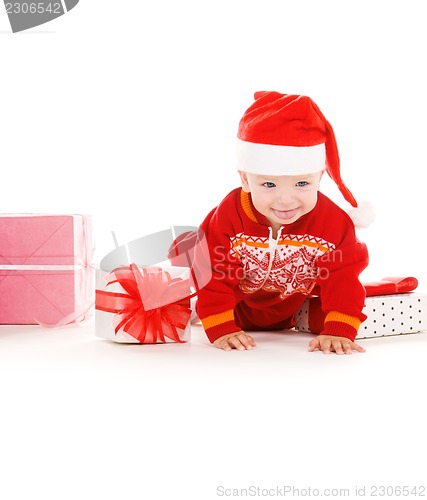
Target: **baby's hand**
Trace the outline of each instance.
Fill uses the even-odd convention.
[[[221,337],[214,341],[214,346],[218,348],[226,351],[230,351],[234,348],[240,351],[246,350],[250,350],[256,346],[254,339],[243,331],[239,331],[231,334],[228,334]]]
[[[309,352],[313,352],[317,349],[326,353],[334,352],[337,354],[352,354],[353,350],[360,352],[365,352],[364,348],[348,339],[343,337],[324,335],[320,335],[309,343]]]

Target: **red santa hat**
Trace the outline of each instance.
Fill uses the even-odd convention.
[[[346,200],[354,207],[359,206],[349,190],[342,181],[340,173],[340,161],[335,136],[331,126],[315,103],[309,97],[300,95],[281,94],[273,91],[261,91],[254,94],[255,101],[245,112],[240,122],[238,131],[237,160],[238,169],[249,173],[271,175],[296,175],[314,173],[325,169],[337,186]]]

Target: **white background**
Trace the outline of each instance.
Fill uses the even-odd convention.
[[[424,178],[427,165],[425,116],[427,113],[425,47],[427,46],[423,1],[143,1],[82,0],[70,13],[50,23],[20,34],[12,34],[5,14],[0,13],[0,104],[1,212],[86,213],[93,215],[97,260],[113,248],[110,231],[115,230],[120,243],[173,225],[199,225],[205,214],[239,183],[235,168],[234,146],[239,118],[252,102],[254,90],[275,90],[310,95],[333,125],[339,146],[344,181],[358,200],[371,200],[378,217],[372,227],[358,233],[368,245],[372,262],[364,275],[368,281],[390,275],[413,275],[427,288]],[[301,487],[325,481],[339,486],[339,476],[356,484],[376,477],[400,482],[398,474],[390,476],[390,454],[404,456],[414,469],[418,463],[415,448],[410,447],[422,427],[411,426],[410,443],[403,441],[403,427],[410,426],[414,418],[407,395],[393,400],[394,386],[399,380],[389,364],[381,385],[361,399],[367,388],[359,386],[356,365],[346,386],[342,380],[337,391],[333,380],[315,373],[301,375],[303,382],[293,390],[292,370],[255,372],[246,381],[228,368],[197,366],[169,386],[167,374],[157,382],[151,380],[146,412],[154,411],[156,400],[174,416],[169,421],[163,412],[160,428],[137,425],[140,415],[126,415],[114,428],[102,421],[110,386],[120,395],[120,382],[133,390],[125,390],[125,396],[147,398],[146,381],[120,380],[103,373],[92,379],[82,401],[76,396],[66,400],[59,382],[41,398],[28,399],[29,413],[9,420],[4,430],[27,429],[35,414],[57,397],[61,406],[68,400],[82,405],[50,415],[52,426],[44,425],[31,457],[46,460],[46,470],[38,462],[34,498],[55,498],[54,489],[44,491],[55,456],[43,457],[43,449],[47,446],[71,473],[57,480],[66,489],[67,480],[78,485],[91,480],[91,489],[82,485],[80,498],[162,498],[162,487],[172,499],[173,487],[180,481],[197,482],[200,477],[233,484],[233,466],[236,470],[236,485],[289,483],[298,480]],[[10,360],[12,380],[2,379],[10,397],[9,410],[25,390],[31,371],[14,370]],[[78,465],[85,448],[60,448],[57,441],[74,432],[89,438],[82,445],[92,445],[84,475]],[[62,373],[61,379],[71,391],[76,378],[83,385],[91,363],[84,357],[84,370]],[[22,440],[9,439],[16,466],[26,456],[25,440],[30,440],[38,425]],[[334,184],[324,177],[323,191],[344,207],[345,204]],[[132,453],[116,432],[124,429],[123,438],[132,442],[133,431],[142,445],[139,453]],[[48,388],[55,378],[55,360],[40,376]],[[402,420],[381,433],[385,420],[398,408]],[[410,348],[402,361],[397,355],[393,366],[408,371],[411,366]],[[377,420],[374,407],[386,395],[387,411]],[[288,434],[293,454],[286,450],[286,440],[276,447],[275,440]],[[89,444],[90,431],[102,428],[105,433]],[[377,461],[369,460],[370,470],[362,467],[376,445]],[[308,401],[301,419],[296,418],[299,401]],[[197,405],[200,399],[206,404],[211,390],[210,411]],[[382,376],[373,356],[370,372]],[[150,449],[145,449],[141,433],[146,433]],[[287,397],[281,400],[280,387],[288,388]],[[144,494],[144,481],[149,483],[151,495]],[[329,399],[338,417],[326,409]],[[182,486],[175,498],[187,498]],[[147,467],[158,434],[158,447]],[[95,412],[96,397],[105,403]],[[279,407],[284,410],[283,421],[276,416]],[[114,488],[107,489],[116,470]],[[414,472],[413,482],[423,479]]]
[[[423,64],[427,36],[423,25],[422,2],[257,1],[168,1],[160,2],[83,0],[70,13],[50,23],[20,34],[11,34],[5,13],[0,19],[2,64],[0,133],[3,186],[0,209],[4,212],[81,212],[93,214],[98,260],[113,247],[110,231],[115,229],[119,243],[174,225],[198,225],[204,217],[239,181],[235,168],[235,140],[238,123],[245,109],[253,102],[253,92],[262,89],[309,95],[315,100],[334,127],[340,151],[343,178],[358,200],[371,200],[378,215],[373,227],[358,234],[370,247],[371,265],[366,278],[379,279],[388,275],[414,274],[426,286],[424,211],[425,187],[422,178],[427,162],[425,149],[426,77]],[[338,203],[346,206],[335,186],[325,178],[322,189]]]

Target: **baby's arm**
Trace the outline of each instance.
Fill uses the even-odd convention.
[[[224,335],[213,342],[213,345],[218,348],[227,351],[231,351],[232,349],[236,349],[240,351],[246,350],[250,350],[256,346],[254,339],[241,330],[233,333]]]
[[[319,350],[325,353],[335,352],[337,354],[352,354],[353,350],[360,352],[365,352],[364,348],[347,338],[343,337],[334,336],[328,335],[320,335],[309,343],[309,352],[312,352],[318,349]]]

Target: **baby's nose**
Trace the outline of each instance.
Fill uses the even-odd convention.
[[[277,202],[281,203],[282,204],[286,204],[292,201],[292,194],[289,190],[283,189],[282,190],[278,190],[277,195],[277,199],[276,197]]]

